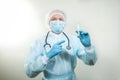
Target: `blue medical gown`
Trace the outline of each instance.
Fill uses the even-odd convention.
[[[92,61],[94,65],[97,59],[97,57],[94,46],[90,46],[92,47],[89,49],[84,47],[77,36],[75,36],[67,34],[68,37],[70,41],[71,50],[67,50],[66,47],[68,45],[68,41],[64,34],[62,33],[58,35],[54,34],[55,33],[50,32],[48,36],[47,41],[51,46],[51,47],[57,42],[62,41],[60,40],[65,40],[65,43],[62,44],[62,52],[56,56],[51,59],[49,59],[47,63],[44,62],[42,58],[43,56],[47,54],[47,53],[50,49],[50,47],[49,46],[43,47],[45,43],[45,40],[46,36],[44,36],[40,39],[37,40],[32,44],[29,55],[28,55],[24,66],[26,74],[27,74],[27,76],[31,77],[31,78],[36,76],[40,73],[43,72],[44,76],[43,75],[43,80],[76,80],[76,77],[74,72],[75,66],[76,68],[77,58],[82,59],[84,63],[90,65],[90,61]]]

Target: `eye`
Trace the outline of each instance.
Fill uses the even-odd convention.
[[[50,21],[58,20],[56,18],[52,18]]]
[[[60,21],[64,21],[64,19],[63,18],[59,18]]]

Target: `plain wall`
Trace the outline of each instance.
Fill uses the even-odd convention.
[[[55,9],[60,9],[64,11],[67,15],[67,25],[65,29],[65,32],[71,34],[76,35],[75,31],[77,28],[77,24],[80,24],[80,29],[82,29],[89,32],[91,37],[92,42],[95,46],[98,54],[98,59],[97,63],[93,66],[89,66],[84,64],[81,60],[78,59],[78,61],[77,66],[75,70],[78,80],[120,80],[120,35],[119,37],[120,31],[120,0],[5,0],[1,0],[0,3],[0,80],[41,80],[41,78],[42,74],[39,74],[36,78],[32,78],[32,79],[27,77],[24,70],[24,64],[26,57],[27,57],[30,45],[33,41],[45,34],[49,29],[50,28],[46,26],[45,17],[48,12]]]

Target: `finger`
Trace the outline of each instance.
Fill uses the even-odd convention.
[[[59,47],[62,47],[62,45],[59,45]]]
[[[88,36],[88,32],[82,31],[80,31],[80,35],[86,36],[87,34]]]
[[[84,31],[81,30],[77,31],[79,30],[74,31],[77,33],[80,33]]]
[[[74,31],[78,34],[78,30]]]
[[[80,33],[81,34],[83,34],[85,32],[81,30]]]
[[[58,45],[57,43],[57,48],[62,48],[62,45]]]
[[[58,45],[60,45],[66,41],[64,40],[61,41],[56,43]]]
[[[74,31],[78,34],[79,32],[80,34],[84,32],[85,31],[81,30],[77,31],[79,30]]]

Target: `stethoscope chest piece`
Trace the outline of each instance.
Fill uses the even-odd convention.
[[[70,50],[72,48],[70,46],[66,46],[66,49]]]
[[[48,48],[48,45],[51,49],[51,45],[49,43],[45,43],[47,44],[44,44],[44,49],[47,45]]]

